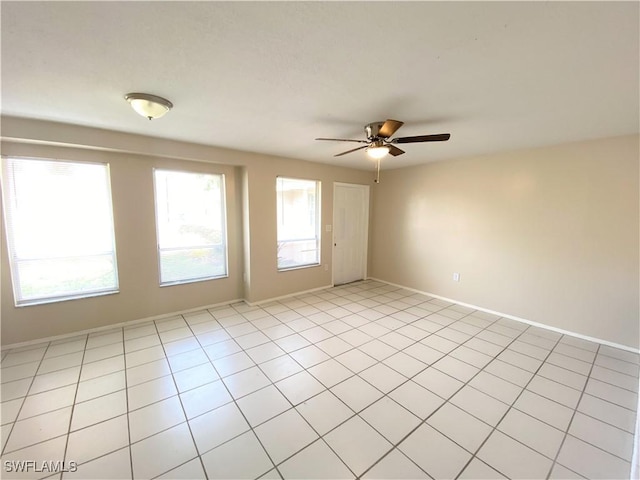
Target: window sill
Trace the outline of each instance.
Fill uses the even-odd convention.
[[[73,295],[61,297],[47,298],[37,299],[31,300],[27,300],[15,303],[15,307],[19,308],[33,306],[57,303],[68,301],[85,299],[116,294],[118,294],[120,290],[110,290],[108,291],[98,292],[79,295]]]
[[[278,272],[285,272],[295,270],[299,270],[303,269],[320,267],[322,265],[319,263],[313,263],[315,264],[301,265],[283,268],[278,268]]]
[[[166,287],[189,284],[222,279],[229,278],[229,274],[223,274],[225,275],[214,276],[194,279],[182,280],[177,281],[160,283],[159,285],[161,288]]]

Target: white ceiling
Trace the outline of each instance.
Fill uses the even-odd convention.
[[[353,144],[315,142],[314,137],[364,138],[363,124],[391,118],[406,122],[397,136],[450,132],[449,142],[405,145],[406,155],[384,160],[384,167],[391,168],[478,154],[639,132],[639,2],[92,2],[1,2],[2,114],[58,121],[367,169],[372,167],[363,151],[337,158],[332,157]],[[122,97],[133,90],[168,97],[176,107],[164,117],[151,122],[135,114]]]

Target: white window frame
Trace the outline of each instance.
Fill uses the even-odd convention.
[[[153,168],[154,197],[155,219],[156,226],[158,278],[160,287],[166,287],[191,283],[213,280],[224,278],[228,278],[229,274],[228,261],[228,233],[226,201],[226,176],[221,173],[214,173],[162,168]],[[221,205],[222,237],[222,245],[224,253],[224,273],[219,275],[211,275],[167,281],[162,281],[162,259],[161,254],[163,251],[196,249],[216,247],[219,244],[201,245],[190,247],[169,247],[165,248],[161,247],[158,217],[157,172],[196,175],[206,175],[216,177],[220,177],[221,191]]]
[[[77,161],[43,158],[8,156],[2,156],[2,186],[5,228],[15,306],[20,307],[58,302],[119,293],[119,279],[117,261],[112,196],[110,177],[110,167],[108,163]],[[92,165],[104,167],[110,228],[110,236],[111,250],[92,254],[72,256],[66,255],[37,258],[19,258],[18,255],[13,232],[13,215],[17,214],[12,205],[16,198],[15,185],[9,180],[14,178],[10,171],[13,167],[13,163],[21,161],[31,161],[78,165]],[[114,283],[111,287],[80,290],[71,293],[34,296],[25,299],[20,278],[19,263],[24,262],[31,262],[61,259],[102,257],[111,255],[113,267]]]
[[[278,176],[276,179],[276,209],[281,201],[277,198],[280,195],[279,182],[287,180],[297,182],[303,181],[315,184],[315,238],[303,239],[279,240],[280,234],[279,230],[281,221],[277,220],[276,230],[277,252],[279,252],[283,242],[309,241],[315,239],[316,243],[317,261],[284,266],[280,266],[280,258],[277,254],[277,268],[280,272],[299,269],[317,267],[321,265],[321,190],[322,188],[321,181],[312,179],[283,176]],[[277,212],[277,218],[279,218],[280,212]]]

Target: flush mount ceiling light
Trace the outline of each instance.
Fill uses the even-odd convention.
[[[130,93],[125,95],[125,99],[129,102],[134,110],[139,114],[151,120],[164,116],[174,105],[168,100],[158,96],[144,93]]]

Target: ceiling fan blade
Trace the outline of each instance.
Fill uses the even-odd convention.
[[[329,141],[335,141],[348,142],[365,143],[369,143],[368,141],[364,140],[345,139],[327,138],[317,138],[314,140]]]
[[[388,145],[389,147],[389,154],[393,156],[396,156],[401,155],[405,153],[406,152],[402,150],[394,145]]]
[[[394,138],[391,142],[400,144],[405,143],[433,142],[440,141],[446,141],[450,139],[450,134],[440,134],[428,135],[405,137]]]
[[[380,129],[378,133],[378,137],[383,138],[388,138],[392,136],[404,123],[403,122],[391,119],[387,119],[384,123]]]
[[[363,149],[367,148],[368,146],[369,145],[365,145],[360,147],[359,147],[340,153],[333,156],[336,157],[337,157],[350,153]]]

